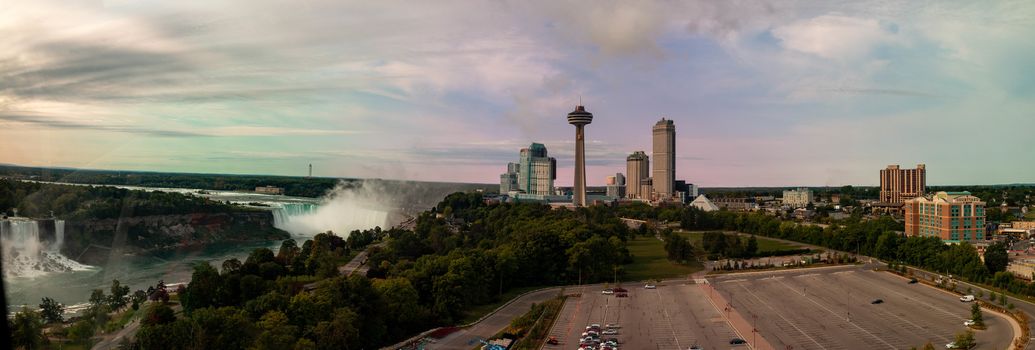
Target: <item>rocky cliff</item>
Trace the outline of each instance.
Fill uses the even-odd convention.
[[[164,215],[129,217],[112,219],[66,220],[65,225],[64,243],[62,249],[63,254],[82,263],[93,265],[103,265],[112,254],[142,254],[157,251],[190,247],[198,247],[217,242],[247,242],[277,240],[289,238],[289,234],[273,226],[274,219],[272,213],[267,211],[243,211],[226,213],[206,213],[179,215]]]

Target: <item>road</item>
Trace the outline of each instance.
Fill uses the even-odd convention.
[[[475,346],[468,343],[476,337],[487,338],[492,336],[509,325],[512,320],[528,312],[533,303],[540,303],[558,296],[564,287],[554,287],[525,294],[474,325],[457,331],[433,343],[426,345],[425,349],[444,350],[470,350]]]
[[[957,297],[923,284],[908,284],[906,279],[884,272],[879,272],[860,266],[845,266],[834,268],[791,270],[779,272],[724,275],[712,278],[716,293],[720,293],[733,309],[752,322],[761,335],[776,348],[782,349],[791,346],[796,349],[901,349],[920,346],[929,341],[940,347],[953,340],[955,334],[966,329],[962,322],[970,317],[970,303],[960,303]],[[1005,318],[985,311],[984,316],[989,330],[975,332],[980,348],[1006,348],[1013,339],[1013,325]],[[876,299],[884,300],[882,304],[871,304]]]
[[[1035,313],[1035,304],[1027,300],[1007,297],[1007,302],[1012,303],[1019,309],[1028,315],[1030,320]],[[971,288],[976,297],[977,291],[981,290],[984,295],[983,300],[988,301],[988,297],[992,292],[985,288],[966,282],[954,280],[957,284],[957,290],[964,292],[967,288]],[[933,281],[942,275],[935,273],[910,267],[908,267],[909,271],[915,276],[929,281]],[[1035,335],[1035,322],[1029,321],[1029,334]],[[1035,349],[1035,338],[1032,338],[1024,349]]]

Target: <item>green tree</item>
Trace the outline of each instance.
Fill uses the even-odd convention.
[[[968,349],[973,348],[976,344],[973,331],[968,330],[956,334],[955,340],[956,348],[963,349]]]
[[[1006,293],[1000,293],[999,298],[999,303],[1000,305],[1005,306],[1007,303],[1007,298],[1005,294]]]
[[[745,257],[751,257],[757,255],[758,251],[758,244],[756,236],[753,233],[748,240],[746,244],[745,251]]]
[[[257,325],[260,332],[251,349],[260,350],[275,350],[291,348],[296,342],[297,327],[290,325],[287,316],[283,313],[279,311],[271,311],[262,316]]]
[[[352,350],[361,348],[361,335],[356,325],[359,324],[359,315],[347,308],[340,308],[335,310],[332,320],[321,322],[317,325],[314,331],[317,338],[316,344],[318,349],[341,349]]]
[[[255,336],[254,326],[242,310],[232,307],[222,307],[217,309],[213,308],[206,308],[195,310],[190,317],[198,331],[194,336],[196,342],[203,344],[208,348],[217,349],[243,349],[250,345]]]
[[[201,262],[194,265],[194,269],[190,282],[186,288],[186,292],[180,297],[185,311],[189,313],[197,309],[218,305],[218,292],[222,283],[221,277],[218,272],[212,265],[207,262]]]
[[[146,311],[141,324],[148,325],[161,325],[173,322],[176,318],[173,310],[169,306],[162,303],[152,303]]]
[[[118,310],[125,306],[128,300],[127,297],[129,294],[130,290],[129,286],[123,286],[117,279],[113,279],[110,289],[110,293],[111,293],[108,297],[108,305],[111,310]]]
[[[21,311],[16,314],[10,322],[11,330],[11,337],[12,345],[16,348],[22,348],[27,350],[40,349],[46,344],[46,339],[43,333],[43,320],[39,313],[24,306]]]
[[[984,326],[983,317],[981,309],[978,302],[973,302],[971,309],[971,319],[975,324],[975,326],[982,327]]]
[[[1005,271],[1007,265],[1009,261],[1009,259],[1005,243],[1001,242],[996,242],[987,247],[984,254],[984,263],[990,273],[995,274],[996,272]]]
[[[40,305],[39,303],[40,315],[46,323],[59,323],[63,321],[64,306],[53,299],[48,297],[43,297]]]

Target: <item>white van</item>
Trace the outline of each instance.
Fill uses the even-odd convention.
[[[967,295],[960,297],[959,301],[960,300],[962,302],[971,302],[975,300],[975,297],[972,295]]]

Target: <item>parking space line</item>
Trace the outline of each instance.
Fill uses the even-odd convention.
[[[876,339],[882,343],[893,349],[897,348],[883,339],[864,329],[858,325],[850,321],[846,322],[867,334]],[[837,313],[830,310],[830,309],[809,297],[805,295],[805,299],[822,308],[836,317]],[[778,280],[777,282],[790,290],[795,291],[795,289],[785,283],[784,281]]]
[[[822,345],[815,339],[807,333],[792,322],[785,318],[781,313],[759,297],[753,292],[745,286],[741,285],[740,287],[757,300],[774,312],[774,314],[796,330],[814,343],[822,349],[826,350],[827,348]]]

